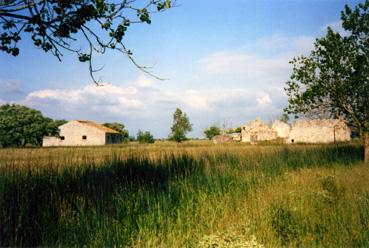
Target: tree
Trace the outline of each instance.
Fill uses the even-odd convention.
[[[192,125],[189,121],[189,119],[186,114],[182,112],[183,111],[178,108],[177,108],[173,115],[173,123],[171,129],[171,133],[169,137],[170,140],[173,140],[179,142],[183,141],[187,139],[186,134],[188,132],[192,131]]]
[[[129,139],[129,133],[127,129],[126,131],[124,124],[119,123],[115,122],[111,123],[104,123],[103,125],[116,131],[120,133],[123,141],[128,141]]]
[[[59,131],[58,129],[58,125],[61,121],[56,121],[56,122],[49,118],[43,117],[40,111],[25,107],[26,106],[17,105],[13,104],[13,105],[6,104],[0,106],[0,147],[22,147],[26,145],[41,145],[43,136],[58,135]]]
[[[137,141],[139,141],[139,143],[154,143],[155,141],[153,135],[148,131],[142,132],[144,131],[138,130],[137,135]]]
[[[280,116],[279,121],[286,123],[288,123],[290,119],[288,114],[284,113]]]
[[[234,129],[232,128],[229,129],[225,132],[228,134],[237,133],[241,133],[241,127],[239,127],[235,128]]]
[[[295,58],[290,62],[293,66],[293,70],[290,81],[288,81],[285,89],[289,98],[289,105],[285,108],[285,112],[289,114],[302,115],[313,113],[318,117],[321,115],[328,115],[333,118],[344,118],[351,127],[359,132],[364,142],[365,151],[364,156],[365,161],[369,164],[369,46],[369,0],[368,0],[352,9],[346,5],[341,14],[342,26],[347,34],[343,36],[329,28],[325,37],[316,40],[314,49],[309,56],[302,56]]]
[[[219,135],[221,134],[221,130],[218,126],[214,125],[204,130],[205,137],[206,136],[210,141],[214,136]]]
[[[0,24],[3,28],[0,32],[0,50],[15,56],[19,55],[19,51],[18,43],[25,34],[29,34],[34,45],[46,52],[51,52],[60,62],[64,52],[71,52],[77,55],[80,62],[88,62],[91,77],[96,84],[98,84],[93,75],[97,70],[93,68],[92,61],[93,55],[97,53],[103,54],[108,50],[113,50],[118,51],[124,54],[139,68],[149,74],[146,67],[141,66],[135,62],[132,56],[132,52],[124,46],[123,39],[127,31],[131,24],[140,23],[151,23],[150,15],[155,12],[160,12],[172,7],[174,3],[170,0],[148,0],[144,1],[128,0],[115,1],[103,0],[93,0],[89,1],[73,0],[41,0],[37,1],[27,0],[5,0],[0,2]],[[85,41],[82,45],[75,41]],[[87,48],[81,51],[81,47]]]

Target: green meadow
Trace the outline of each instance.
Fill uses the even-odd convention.
[[[0,149],[0,246],[135,247],[369,247],[369,167],[362,162],[363,147],[359,144],[319,145],[302,145],[264,144],[254,146],[242,144],[213,145],[209,142],[194,141],[185,143],[158,142],[149,145],[129,144],[119,146],[17,149]]]

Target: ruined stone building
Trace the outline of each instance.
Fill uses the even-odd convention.
[[[121,142],[121,136],[119,132],[96,123],[92,121],[80,120],[73,120],[59,127],[60,131],[59,137],[43,137],[43,146],[91,146],[96,145],[115,144]]]
[[[277,132],[277,137],[280,138],[287,139],[289,135],[290,131],[291,128],[289,124],[278,120],[276,120],[272,125],[272,129]]]
[[[330,143],[335,142],[350,141],[350,129],[343,120],[333,119],[326,119],[322,120],[296,120],[288,136],[287,143]]]
[[[214,144],[223,143],[237,142],[241,141],[241,133],[233,133],[229,134],[223,134],[217,135],[212,138],[212,140]]]
[[[213,143],[216,144],[223,143],[227,143],[234,142],[234,141],[231,136],[230,136],[226,134],[219,134],[221,135],[217,135],[212,138]]]
[[[260,141],[273,140],[277,138],[277,132],[275,131],[266,124],[261,121],[260,119],[255,119],[257,120],[252,121],[241,127],[241,141],[244,142],[248,142],[255,143],[258,141]]]

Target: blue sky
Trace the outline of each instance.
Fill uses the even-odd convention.
[[[130,28],[125,39],[126,46],[132,50],[137,61],[143,65],[153,65],[152,73],[170,80],[159,81],[141,72],[122,54],[110,52],[95,59],[95,64],[99,66],[104,65],[104,69],[96,76],[107,84],[103,87],[95,87],[89,77],[87,65],[79,62],[75,56],[66,52],[61,63],[51,55],[33,47],[26,37],[20,44],[21,54],[15,58],[0,52],[0,103],[18,103],[41,110],[45,116],[60,119],[87,119],[99,122],[120,122],[125,124],[131,134],[135,134],[138,129],[151,131],[157,138],[169,136],[173,113],[177,106],[186,112],[194,126],[189,136],[194,137],[202,137],[204,128],[212,124],[231,126],[235,127],[257,117],[269,121],[279,116],[287,102],[283,89],[285,83],[289,78],[291,67],[287,62],[295,56],[306,54],[312,49],[315,38],[323,36],[328,25],[340,31],[340,12],[346,3],[353,7],[361,1],[321,0],[260,0],[256,1],[238,0],[177,0],[178,7],[153,16],[151,25],[139,24]]]

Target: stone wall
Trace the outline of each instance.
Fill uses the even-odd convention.
[[[277,132],[272,129],[267,125],[262,122],[258,119],[255,120],[250,122],[243,126],[242,127],[241,134],[242,138],[242,142],[251,142],[272,140],[277,138]]]
[[[287,140],[288,143],[328,143],[337,142],[350,141],[350,130],[343,120],[333,119],[327,119],[325,120],[296,120],[291,130]]]
[[[291,128],[290,125],[284,122],[278,120],[274,122],[272,126],[272,129],[277,132],[277,137],[286,139],[287,138],[288,138],[290,131]]]
[[[216,144],[221,143],[225,143],[234,142],[233,138],[229,135],[225,134],[220,134],[222,135],[217,135],[212,138],[213,143]]]

